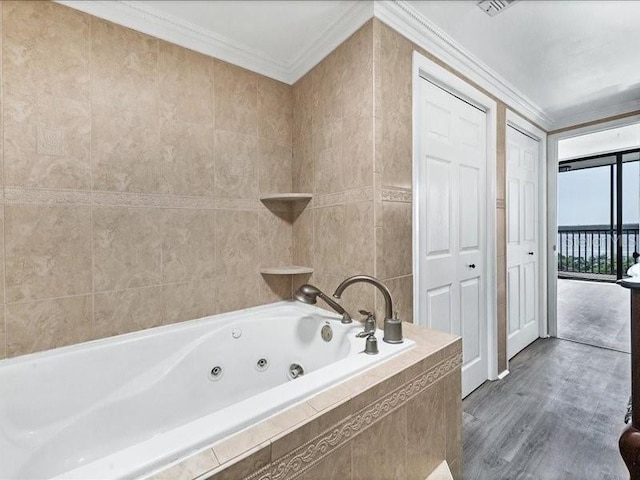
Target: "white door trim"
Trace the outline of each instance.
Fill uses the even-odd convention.
[[[548,327],[550,336],[557,336],[557,259],[556,246],[558,225],[557,220],[557,214],[558,202],[557,198],[558,162],[558,142],[565,139],[619,127],[640,123],[640,115],[631,116],[586,126],[549,135],[547,143],[548,150],[547,173],[547,198],[548,206],[547,210],[548,254],[547,274],[548,296]]]
[[[539,214],[538,251],[536,254],[540,260],[538,265],[539,271],[539,336],[545,338],[549,336],[547,302],[547,269],[548,261],[546,253],[547,251],[547,207],[546,203],[547,195],[547,133],[516,113],[507,108],[506,113],[506,121],[505,128],[511,126],[528,136],[533,138],[538,141],[539,147],[539,160],[540,164],[539,173],[539,183],[538,204]],[[507,165],[505,158],[505,176]],[[507,358],[507,372],[509,361]]]
[[[417,251],[418,239],[418,209],[420,192],[417,185],[417,166],[419,159],[419,134],[418,129],[419,109],[419,99],[418,90],[421,77],[426,78],[446,90],[485,111],[487,116],[487,155],[486,178],[487,213],[485,265],[486,265],[487,321],[487,361],[488,367],[487,378],[493,380],[498,378],[497,357],[497,323],[496,308],[497,304],[496,225],[496,178],[497,126],[497,102],[459,77],[414,50],[413,55],[413,200],[413,245],[414,295],[413,302],[416,322],[424,326],[425,312],[420,312],[416,279],[419,275],[419,256]]]

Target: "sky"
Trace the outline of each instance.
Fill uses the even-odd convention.
[[[600,167],[559,173],[558,180],[558,226],[576,225],[609,224],[610,218],[610,195],[609,191],[610,175],[610,167]],[[623,223],[638,223],[640,219],[639,215],[640,195],[640,162],[630,162],[623,164]]]

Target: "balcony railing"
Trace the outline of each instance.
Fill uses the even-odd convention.
[[[607,225],[560,226],[558,230],[558,271],[560,276],[564,272],[575,274],[616,276],[617,267],[617,246],[619,241],[622,246],[622,264],[624,273],[635,261],[633,254],[637,251],[639,231],[637,224],[624,224],[620,238],[617,237],[616,230]]]

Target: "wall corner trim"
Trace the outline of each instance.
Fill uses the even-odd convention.
[[[374,0],[374,16],[391,27],[410,40],[424,48],[491,94],[545,129],[549,130],[553,124],[551,120],[538,105],[528,98],[515,87],[468,51],[404,0]]]

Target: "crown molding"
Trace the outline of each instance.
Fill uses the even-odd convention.
[[[121,0],[55,0],[56,2],[129,28],[187,48],[231,63],[281,81],[287,82],[289,78],[289,70],[285,62],[271,57],[265,53],[248,47],[223,36],[148,6],[143,1]]]
[[[553,119],[539,106],[501,76],[468,51],[418,11],[405,0],[365,0],[348,3],[321,34],[304,45],[298,55],[291,59],[276,58],[211,31],[160,11],[139,0],[53,0],[58,3],[239,66],[288,84],[293,84],[370,19],[374,16],[432,54],[525,117],[545,130],[550,131],[631,112],[640,110],[640,99],[624,103],[586,111]]]
[[[412,6],[404,0],[374,0],[374,16],[407,38],[428,51],[491,94],[546,130],[550,129],[553,123],[541,108],[496,72],[490,68],[429,20]]]
[[[595,121],[601,120],[613,117],[632,113],[640,111],[640,99],[633,99],[633,100],[621,103],[606,106],[601,108],[588,110],[565,116],[558,118],[553,124],[553,130],[557,130],[564,129]]]
[[[373,1],[356,1],[350,5],[317,37],[309,43],[293,61],[289,65],[289,83],[293,84],[316,65],[343,42],[374,16],[374,6]]]
[[[225,61],[289,84],[294,83],[373,16],[373,5],[371,1],[349,3],[319,36],[308,43],[297,57],[290,61],[279,59],[176,17],[165,13],[146,5],[144,1],[124,0],[54,0],[58,3],[155,37]]]

